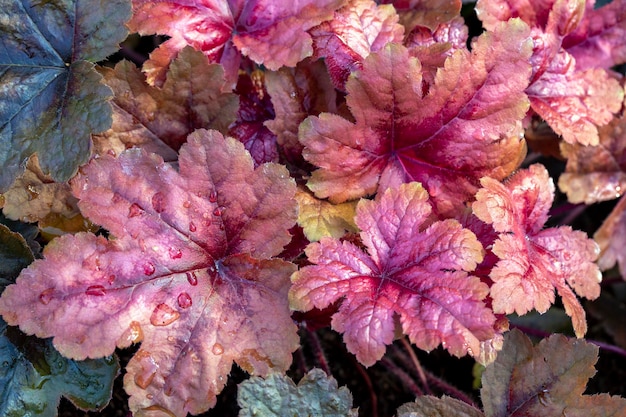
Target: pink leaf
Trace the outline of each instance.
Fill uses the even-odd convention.
[[[313,38],[315,57],[324,58],[333,82],[336,88],[343,90],[349,74],[360,67],[360,62],[372,52],[381,50],[388,42],[401,43],[403,39],[404,27],[398,24],[398,17],[392,5],[377,5],[373,0],[351,0],[349,4],[335,12],[333,19],[325,22],[309,31]]]
[[[333,315],[332,327],[343,334],[348,349],[355,354],[361,363],[370,366],[383,356],[386,346],[392,342],[397,321],[413,343],[422,349],[431,350],[441,344],[455,355],[479,355],[480,342],[493,337],[494,316],[483,303],[488,287],[469,274],[482,259],[482,247],[473,234],[454,220],[432,221],[427,192],[418,183],[410,183],[386,191],[378,201],[361,200],[358,205],[355,221],[362,231],[361,236],[367,252],[351,243],[328,238],[312,244],[306,250],[308,258],[314,265],[304,267],[294,275],[290,297],[293,308],[300,310],[322,309],[341,299],[339,311]]]
[[[580,143],[584,145],[596,145],[598,141],[597,127],[607,124],[620,109],[624,98],[623,87],[603,69],[598,68],[586,70],[576,65],[576,59],[561,46],[564,38],[575,30],[590,10],[582,0],[561,0],[542,2],[503,0],[486,1],[480,0],[476,5],[477,14],[487,29],[492,29],[500,22],[515,17],[523,19],[531,28],[534,45],[534,50],[531,59],[533,70],[530,85],[526,91],[531,101],[531,108],[548,123],[553,130],[569,143]]]
[[[604,221],[601,227],[595,232],[594,237],[600,248],[600,255],[598,261],[599,268],[602,270],[609,270],[617,263],[622,278],[626,280],[626,253],[623,251],[626,246],[626,200],[623,196],[613,209],[611,213]]]
[[[145,34],[165,34],[171,37],[153,53],[145,68],[149,82],[162,82],[165,70],[170,62],[184,46],[189,45],[204,52],[211,61],[223,63],[228,80],[235,81],[240,59],[240,53],[274,71],[283,65],[292,66],[312,53],[312,42],[307,30],[332,17],[333,11],[342,6],[346,0],[308,0],[296,2],[280,2],[269,0],[226,1],[206,0],[199,2],[183,0],[133,0],[133,17],[129,23],[130,30]]]
[[[554,302],[554,289],[561,296],[567,313],[572,317],[575,332],[578,337],[583,337],[587,328],[584,312],[574,293],[592,299],[599,296],[601,274],[594,262],[599,252],[598,246],[582,232],[573,230],[568,226],[541,230],[547,219],[549,210],[553,200],[554,185],[545,168],[538,164],[518,172],[504,184],[486,176],[481,181],[483,187],[476,195],[476,201],[473,205],[475,215],[484,222],[492,224],[499,237],[493,245],[493,251],[500,259],[491,272],[490,277],[493,281],[490,294],[493,301],[494,313],[509,314],[515,312],[520,315],[534,309],[543,314]]]
[[[479,178],[485,175],[503,178],[516,168],[524,151],[524,143],[520,140],[522,120],[529,106],[523,90],[527,87],[530,68],[527,62],[531,46],[526,25],[518,20],[499,26],[497,31],[483,34],[476,42],[471,54],[465,50],[457,50],[445,63],[428,92],[423,93],[422,68],[418,60],[411,57],[408,50],[401,45],[389,44],[382,50],[371,54],[364,60],[362,69],[351,76],[346,85],[348,93],[347,102],[356,122],[351,122],[336,115],[323,113],[318,117],[308,117],[300,126],[300,140],[305,146],[303,154],[306,159],[321,168],[314,172],[308,184],[318,197],[340,202],[361,197],[409,181],[420,181],[428,191],[440,212],[454,211],[477,191]]]
[[[190,136],[180,152],[178,172],[156,155],[137,149],[126,151],[117,158],[105,156],[92,160],[72,182],[82,213],[105,228],[115,237],[110,239],[85,233],[58,238],[46,247],[43,258],[25,270],[14,285],[8,286],[0,299],[0,312],[10,324],[19,324],[24,331],[42,337],[53,337],[54,344],[63,355],[78,359],[108,355],[118,348],[142,341],[141,348],[129,363],[124,387],[129,394],[131,410],[153,409],[179,416],[204,412],[215,404],[215,397],[223,388],[233,361],[249,372],[266,374],[272,369],[285,371],[298,344],[296,328],[291,319],[286,297],[294,264],[270,257],[278,255],[290,238],[288,230],[296,220],[295,185],[284,168],[270,163],[254,171],[251,158],[236,140],[223,138],[218,132],[198,130]]]
[[[626,44],[624,40],[626,36],[626,1],[613,1],[598,9],[589,8],[577,29],[568,35],[563,41],[563,46],[569,53],[575,57],[577,69],[602,68],[608,69],[614,66],[626,62]]]

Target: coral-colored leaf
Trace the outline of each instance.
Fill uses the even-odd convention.
[[[588,9],[583,19],[576,30],[569,34],[563,41],[563,46],[576,60],[577,69],[600,68],[607,69],[626,62],[626,45],[623,41],[626,37],[626,1],[612,1],[599,9],[594,9],[588,4]]]
[[[361,200],[357,207],[356,223],[362,231],[361,236],[367,252],[349,242],[326,238],[309,246],[306,251],[308,258],[314,265],[304,267],[294,275],[290,298],[293,308],[306,311],[315,308],[322,309],[341,299],[339,311],[333,315],[332,327],[343,334],[348,349],[355,354],[361,363],[370,366],[383,356],[387,345],[392,342],[397,321],[406,335],[421,349],[431,350],[441,344],[454,355],[479,354],[480,342],[493,337],[494,316],[482,301],[487,294],[487,286],[469,274],[482,259],[482,247],[472,232],[464,228],[455,220],[433,221],[426,191],[418,183],[410,183],[386,191],[378,201]]]
[[[293,2],[279,2],[271,0],[254,0],[236,1],[208,0],[200,2],[190,2],[183,0],[133,0],[134,15],[128,26],[134,31],[144,34],[165,34],[171,37],[153,53],[145,68],[150,83],[162,82],[165,70],[170,61],[187,45],[204,52],[211,62],[221,62],[226,70],[226,79],[235,82],[241,54],[274,71],[284,65],[295,66],[299,61],[312,54],[312,40],[307,30],[332,17],[335,10],[344,4],[346,0],[308,0]]]
[[[381,50],[388,43],[402,43],[405,28],[398,23],[398,16],[392,5],[377,5],[373,0],[350,0],[349,4],[335,12],[333,19],[322,23],[310,31],[314,44],[314,56],[324,58],[333,82],[336,88],[343,90],[348,77],[351,72],[361,67],[360,62],[372,52]]]
[[[586,13],[590,11],[584,0],[563,0],[540,2],[504,0],[488,1],[480,0],[476,7],[478,15],[487,29],[493,29],[498,22],[514,17],[522,18],[531,27],[534,44],[534,49],[532,58],[533,74],[530,85],[526,91],[530,99],[532,109],[548,123],[552,129],[570,143],[580,143],[584,145],[596,145],[598,141],[597,127],[607,124],[620,109],[624,98],[623,88],[603,68],[586,69],[576,65],[576,58],[562,47],[563,38],[576,29]]]
[[[351,122],[336,115],[323,113],[318,117],[308,117],[300,127],[300,140],[305,145],[304,158],[321,168],[314,172],[308,184],[317,196],[339,202],[361,197],[409,181],[420,181],[428,191],[440,212],[457,211],[459,204],[469,199],[477,189],[479,178],[485,175],[503,178],[516,168],[524,152],[524,142],[520,140],[521,122],[528,108],[528,102],[523,90],[527,87],[530,68],[527,62],[531,52],[531,45],[527,26],[518,20],[500,26],[496,31],[483,34],[475,43],[471,54],[466,50],[457,50],[445,63],[428,92],[424,96],[420,63],[402,46],[390,43],[382,50],[371,54],[364,60],[362,69],[351,76],[347,84],[347,101],[356,123]]]
[[[305,235],[310,242],[318,241],[323,237],[328,237],[339,238],[344,235],[346,231],[357,232],[357,228],[354,220],[357,202],[348,202],[335,205],[327,201],[317,199],[308,192],[299,189],[296,194],[296,198],[299,206],[298,217],[298,223],[303,229]]]
[[[475,215],[484,222],[492,224],[499,236],[493,246],[493,251],[500,259],[491,272],[490,277],[493,281],[490,294],[493,300],[493,309],[495,313],[509,314],[514,312],[524,314],[533,309],[543,313],[554,303],[554,289],[561,297],[567,313],[572,319],[576,335],[582,338],[587,328],[584,311],[574,293],[592,300],[599,295],[601,275],[595,262],[599,252],[598,246],[582,232],[573,230],[568,226],[542,229],[547,219],[549,210],[553,200],[554,185],[546,169],[541,165],[532,165],[529,169],[520,171],[503,184],[487,176],[480,181],[483,187],[476,195],[476,201],[473,205]]]
[[[626,119],[620,117],[612,120],[609,124],[598,129],[599,133],[599,144],[595,146],[585,146],[578,144],[561,143],[561,153],[567,160],[566,170],[559,178],[558,184],[561,191],[567,194],[568,200],[573,203],[580,203],[591,204],[597,202],[615,199],[622,195],[626,189],[626,161],[624,157],[626,153]]]
[[[43,260],[38,260],[23,272],[15,285],[8,286],[0,300],[0,311],[9,324],[19,324],[26,333],[52,338],[60,353],[73,358],[97,357],[111,354],[115,348],[142,341],[141,348],[129,363],[124,383],[133,413],[145,408],[165,410],[176,416],[201,413],[214,405],[216,396],[223,387],[233,361],[249,372],[265,374],[271,369],[286,370],[299,340],[287,304],[289,278],[296,268],[293,264],[271,257],[278,255],[290,239],[288,230],[296,220],[295,186],[284,168],[269,164],[255,170],[251,159],[241,144],[232,138],[224,139],[217,131],[197,130],[181,149],[178,171],[163,162],[162,158],[139,149],[128,150],[117,158],[102,156],[91,161],[71,183],[83,214],[107,229],[115,239],[84,233],[62,236],[46,246]]]
[[[583,417],[620,416],[626,414],[626,399],[605,394],[595,395],[583,395],[587,382],[595,373],[594,365],[597,361],[598,347],[584,341],[569,339],[562,335],[553,335],[533,347],[531,340],[516,329],[505,336],[504,345],[494,364],[487,366],[482,378],[481,396],[486,417],[537,417],[570,416]]]
[[[105,68],[101,70],[106,82],[114,91],[112,128],[100,135],[94,136],[94,142],[99,153],[103,154],[111,150],[118,154],[132,146],[140,146],[151,152],[159,153],[166,161],[177,159],[176,153],[191,132],[199,128],[220,130],[224,134],[235,119],[238,103],[237,96],[226,91],[223,68],[216,64],[209,64],[207,58],[201,53],[188,47],[182,50],[170,66],[164,83],[160,89],[146,84],[145,77],[135,65],[126,61],[117,64],[115,69]]]

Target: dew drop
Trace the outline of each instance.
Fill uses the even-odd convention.
[[[112,285],[116,278],[117,277],[113,274],[110,274],[108,277],[107,282],[108,280],[109,285]]]
[[[155,267],[151,262],[150,264],[149,262],[144,265],[144,274],[147,276],[149,276],[155,273]]]
[[[186,275],[188,281],[190,285],[195,286],[198,284],[198,280],[195,272],[187,272]]]
[[[54,290],[53,288],[49,288],[41,292],[39,296],[39,300],[42,304],[47,305],[51,301],[53,297]]]
[[[209,200],[212,204],[213,203],[217,202],[217,192],[214,190],[210,192],[209,196]]]
[[[139,205],[135,203],[134,203],[129,207],[128,218],[132,218],[141,215],[143,211]]]
[[[136,321],[132,321],[129,325],[127,338],[125,339],[132,343],[136,343],[142,340],[143,340],[143,331],[142,331],[140,323]]]
[[[183,292],[178,295],[177,300],[178,304],[182,309],[186,309],[192,306],[192,300],[189,294],[185,292]]]
[[[115,151],[116,150],[110,149],[107,152],[107,154],[113,157],[116,157],[117,155]]]
[[[155,326],[166,326],[174,322],[180,317],[179,313],[167,304],[161,303],[155,307],[150,318],[150,322]]]
[[[215,343],[212,348],[212,353],[215,355],[222,355],[224,351],[223,347],[221,344],[217,343]]]
[[[154,209],[157,213],[162,213],[165,209],[165,198],[163,194],[164,193],[158,192],[153,195],[152,200],[152,205]]]
[[[194,232],[198,229],[197,228],[194,222],[190,222],[189,225],[189,230],[190,232]]]
[[[182,251],[179,249],[175,248],[171,248],[170,247],[169,252],[171,259],[178,259],[182,258]]]
[[[86,295],[95,296],[104,296],[106,293],[104,286],[100,285],[93,285],[88,287],[85,291]]]
[[[174,336],[171,336],[171,335],[167,337],[168,342],[173,343],[175,340]]]
[[[187,200],[183,203],[183,207],[185,208],[189,208],[191,206],[191,202],[188,200]]]
[[[136,384],[143,389],[146,389],[151,383],[155,376],[158,369],[158,366],[155,360],[148,351],[140,351],[135,355],[135,359],[139,362],[141,369],[137,373],[134,378]]]
[[[152,400],[154,398],[153,394],[148,393],[146,396],[146,397],[148,400]]]
[[[217,216],[221,216],[223,212],[223,210],[219,207],[218,207],[213,210],[213,215]]]

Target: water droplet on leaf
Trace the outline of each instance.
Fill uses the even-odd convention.
[[[42,304],[47,305],[51,301],[53,297],[54,290],[53,288],[49,288],[45,290],[39,295],[39,300]]]
[[[88,287],[85,291],[86,295],[95,296],[104,296],[106,293],[104,286],[100,285],[93,285]]]
[[[224,210],[219,207],[218,207],[213,210],[213,215],[217,216],[221,216],[223,212],[223,211]]]
[[[222,345],[218,343],[215,343],[212,348],[212,353],[215,355],[219,355],[223,354],[224,350]]]
[[[166,326],[172,323],[177,320],[181,316],[178,312],[168,305],[164,303],[161,303],[156,306],[150,318],[150,322],[155,326]]]
[[[191,206],[191,202],[188,200],[187,200],[183,203],[183,207],[185,208],[189,208]]]
[[[198,280],[195,271],[193,272],[187,272],[186,275],[188,281],[190,285],[195,286],[198,284]]]
[[[144,351],[140,351],[135,355],[135,359],[140,363],[141,369],[137,373],[134,378],[136,384],[143,389],[146,389],[150,384],[154,378],[158,369],[158,366],[155,360],[149,352]]]
[[[191,307],[192,303],[192,300],[189,294],[185,292],[183,292],[178,295],[177,300],[179,306],[184,309]]]
[[[182,258],[182,251],[179,249],[175,248],[171,248],[170,247],[169,252],[171,259],[178,259]]]
[[[149,276],[155,273],[155,266],[151,263],[146,263],[144,266],[144,274],[147,276]]]
[[[154,209],[157,213],[162,213],[165,209],[165,198],[163,194],[164,193],[158,192],[153,195],[152,200],[152,205]]]
[[[189,225],[189,230],[190,232],[194,232],[198,229],[197,228],[194,222],[190,222]]]
[[[134,203],[129,207],[128,218],[132,218],[141,215],[143,212],[143,210],[138,204]]]
[[[210,192],[209,196],[209,200],[212,204],[213,203],[217,202],[217,192],[214,190]]]

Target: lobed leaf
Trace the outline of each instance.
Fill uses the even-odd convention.
[[[0,311],[9,324],[18,324],[26,333],[53,338],[54,345],[65,356],[77,359],[110,355],[116,348],[142,341],[141,347],[128,364],[124,382],[132,412],[139,416],[157,410],[179,416],[204,412],[215,404],[215,398],[224,386],[233,361],[249,372],[264,375],[271,370],[287,370],[298,341],[296,328],[291,319],[286,296],[294,265],[272,257],[278,255],[291,238],[287,230],[296,222],[295,185],[284,168],[269,163],[255,170],[250,156],[236,140],[223,138],[219,132],[200,130],[192,134],[180,150],[179,171],[164,163],[161,157],[136,148],[125,152],[116,158],[107,155],[92,160],[71,183],[83,214],[110,231],[111,239],[86,233],[61,236],[46,246],[43,260],[36,260],[0,298]]]
[[[373,0],[351,0],[348,4],[335,12],[333,18],[313,28],[309,32],[313,37],[314,57],[323,58],[335,87],[345,92],[345,84],[351,72],[361,67],[361,61],[372,52],[381,50],[388,43],[402,43],[405,28],[398,23],[398,16],[393,6],[389,5],[377,5]]]
[[[60,181],[68,180],[90,156],[90,133],[105,131],[111,124],[110,89],[103,84],[91,61],[101,60],[118,49],[118,44],[128,33],[123,23],[130,18],[130,3],[125,0],[117,0],[102,3],[90,0],[24,1],[2,0],[0,4],[0,32],[4,33],[0,56],[0,164],[3,168],[0,178],[0,192],[5,192],[21,172],[28,157],[37,153],[43,172]]]
[[[399,407],[397,411],[397,417],[413,417],[417,416],[440,417],[484,417],[484,414],[479,410],[459,400],[446,396],[439,398],[428,395],[417,397],[414,403],[407,403]]]
[[[278,2],[270,0],[223,1],[211,0],[200,3],[181,0],[133,0],[133,17],[129,24],[131,30],[144,34],[164,34],[171,37],[154,52],[144,66],[150,84],[163,82],[166,67],[187,44],[205,53],[211,62],[218,62],[224,64],[227,81],[235,82],[241,54],[272,70],[276,70],[283,66],[295,66],[299,61],[312,54],[312,42],[307,30],[332,17],[333,11],[342,6],[346,0],[309,0],[294,2]]]
[[[464,228],[455,220],[433,221],[426,191],[416,182],[387,190],[378,201],[361,200],[358,205],[355,221],[361,230],[361,238],[368,252],[349,242],[326,238],[311,244],[306,249],[308,260],[314,265],[306,266],[292,276],[293,285],[289,294],[292,308],[302,311],[321,309],[341,300],[338,312],[333,315],[332,328],[343,334],[347,347],[365,366],[370,366],[383,356],[386,346],[392,342],[397,321],[406,335],[421,349],[431,350],[441,344],[455,355],[479,355],[481,341],[493,338],[494,316],[483,302],[487,292],[487,286],[469,274],[482,259],[482,247],[472,232]]]
[[[351,122],[336,115],[323,113],[318,117],[309,117],[300,126],[300,140],[305,146],[303,154],[306,159],[321,168],[314,172],[308,184],[318,197],[326,198],[335,203],[357,198],[409,181],[420,181],[428,191],[439,212],[451,213],[474,194],[480,177],[484,175],[504,178],[517,166],[525,150],[521,136],[521,120],[527,110],[528,101],[523,91],[527,86],[530,69],[527,61],[531,51],[527,28],[521,21],[511,21],[492,33],[485,33],[475,43],[472,53],[462,50],[454,52],[437,74],[435,81],[427,93],[423,94],[421,65],[403,46],[389,43],[383,50],[369,55],[363,62],[363,68],[351,76],[346,86],[348,91],[347,102],[356,122]]]
[[[167,161],[177,160],[177,152],[190,133],[197,129],[212,129],[226,133],[230,124],[234,121],[239,102],[235,94],[227,91],[223,68],[217,64],[209,64],[208,59],[201,53],[187,46],[170,65],[162,87],[153,87],[146,83],[145,77],[135,65],[127,61],[123,61],[117,64],[114,69],[104,68],[100,70],[106,83],[114,91],[113,106],[113,125],[110,129],[94,138],[97,151],[101,154],[111,151],[117,154],[132,146],[140,146],[151,152],[158,153]]]
[[[237,402],[241,408],[239,417],[250,417],[262,415],[269,417],[274,416],[278,417],[287,415],[295,417],[320,416],[355,417],[359,414],[356,409],[351,409],[352,403],[352,396],[346,387],[338,388],[336,380],[319,369],[315,368],[305,375],[296,386],[290,378],[276,373],[271,374],[265,379],[257,377],[252,377],[239,385]]]
[[[604,271],[609,269],[617,264],[623,278],[626,278],[626,257],[623,250],[626,240],[626,202],[622,196],[606,219],[595,233],[593,237],[599,246],[600,252],[598,263],[599,268]]]
[[[601,273],[594,262],[599,254],[599,247],[582,232],[572,230],[570,226],[542,229],[548,217],[548,211],[553,201],[554,185],[545,167],[536,163],[525,170],[519,171],[504,184],[486,176],[481,181],[483,187],[476,195],[476,200],[473,204],[474,214],[481,220],[492,225],[499,236],[491,249],[500,259],[489,274],[493,282],[490,293],[494,312],[498,314],[516,313],[522,315],[535,308],[542,314],[554,303],[554,289],[560,295],[567,313],[572,319],[576,335],[581,338],[587,330],[584,310],[574,294],[591,299],[597,298],[600,292]]]
[[[553,335],[534,346],[528,337],[516,329],[505,336],[504,346],[494,363],[487,367],[482,378],[481,396],[486,417],[544,417],[564,415],[571,416],[618,416],[626,413],[626,399],[605,394],[595,395],[583,395],[587,382],[595,373],[594,365],[597,360],[598,348],[582,340],[572,340],[560,335]]]

